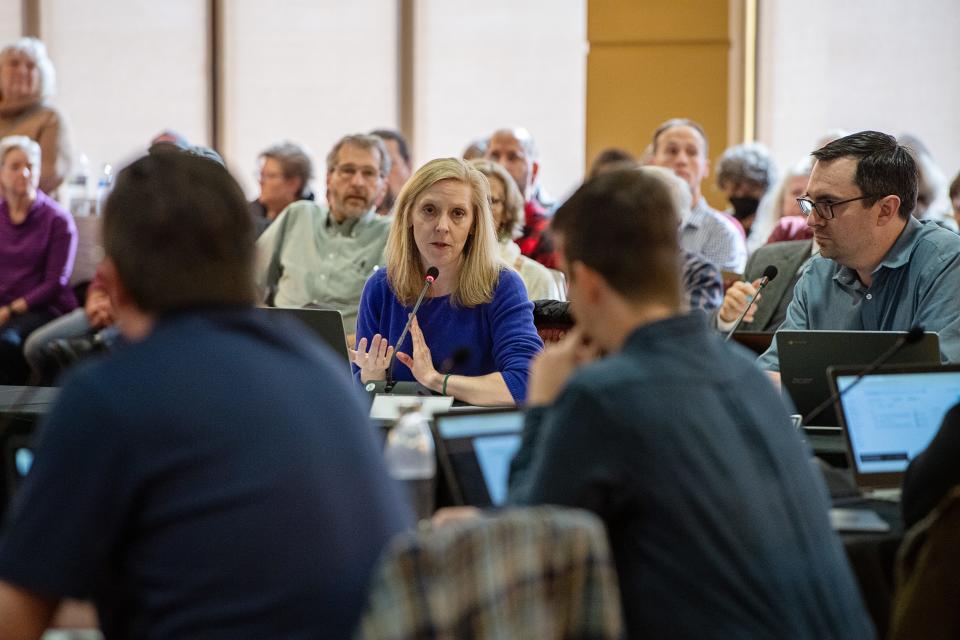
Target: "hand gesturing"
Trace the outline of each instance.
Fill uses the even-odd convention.
[[[370,347],[368,352],[366,338],[360,338],[356,349],[349,349],[350,360],[360,368],[361,381],[365,383],[372,380],[382,380],[386,378],[386,369],[395,348],[388,345],[387,340],[377,333],[370,342]]]
[[[397,352],[397,359],[403,364],[410,368],[415,379],[422,385],[435,391],[439,391],[438,379],[441,377],[434,367],[430,350],[426,343],[416,317],[414,316],[411,325],[410,333],[413,346],[413,357],[403,352]]]

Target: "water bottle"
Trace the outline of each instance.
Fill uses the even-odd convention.
[[[436,465],[435,446],[428,422],[418,403],[403,409],[397,421],[388,433],[384,454],[388,470],[391,476],[400,481],[407,487],[417,519],[429,518],[433,514],[434,504]]]
[[[82,217],[89,216],[91,212],[89,169],[89,162],[87,156],[81,153],[78,158],[77,169],[67,184],[66,195],[67,202],[66,203],[68,210],[76,217]]]
[[[113,181],[112,168],[111,164],[104,164],[97,186],[95,202],[95,210],[97,216],[102,216],[105,203],[111,189]]]

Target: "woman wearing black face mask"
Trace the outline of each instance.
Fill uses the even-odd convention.
[[[718,186],[724,191],[732,207],[728,212],[738,219],[749,236],[760,200],[769,188],[776,180],[776,169],[774,161],[768,150],[761,143],[746,143],[728,148],[721,157],[717,175]]]

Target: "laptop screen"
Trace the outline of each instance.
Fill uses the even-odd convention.
[[[475,411],[439,414],[434,417],[440,461],[455,499],[459,503],[481,507],[490,506],[502,506],[506,500],[510,464],[521,444],[524,416],[520,410]]]
[[[947,411],[960,402],[960,370],[945,369],[883,372],[865,376],[861,382],[840,397],[851,457],[857,474],[901,474],[905,472],[909,462],[925,449],[937,432]],[[836,387],[842,392],[856,380],[856,375],[836,375]]]

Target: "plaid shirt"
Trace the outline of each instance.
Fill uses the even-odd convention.
[[[540,263],[549,268],[557,269],[557,258],[553,238],[549,228],[550,222],[545,210],[536,201],[532,200],[525,203],[525,222],[522,235],[516,242],[520,246],[522,254]]]
[[[719,308],[722,304],[724,294],[721,273],[715,266],[697,254],[684,250],[684,261],[682,277],[683,292],[689,309],[701,309],[705,311],[711,311]]]
[[[373,579],[366,609],[355,640],[401,640],[417,638],[448,639],[461,638],[614,639],[623,637],[623,623],[618,588],[603,525],[597,517],[584,511],[544,507],[502,511],[496,516],[447,525],[435,531],[402,534],[393,540]]]

